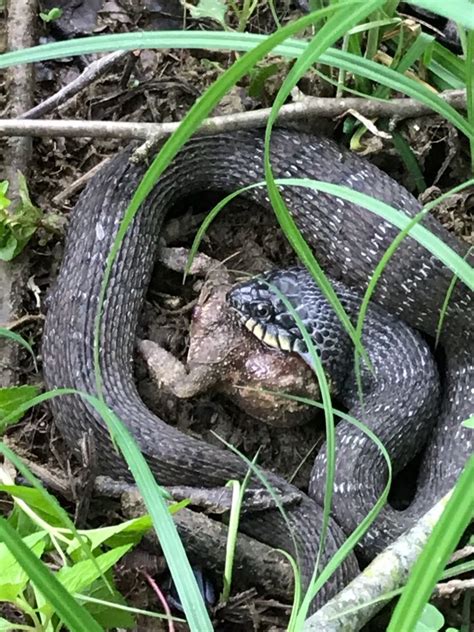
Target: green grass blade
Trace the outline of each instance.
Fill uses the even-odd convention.
[[[32,358],[35,366],[35,370],[37,370],[36,357],[34,352],[30,344],[20,335],[6,328],[0,327],[0,336],[8,339],[18,344],[28,351]]]
[[[170,48],[178,48],[243,51],[249,51],[267,39],[267,36],[226,32],[151,31],[144,33],[105,35],[78,39],[73,41],[52,43],[0,55],[0,68],[21,63],[26,63],[88,53],[149,48],[165,49]],[[319,63],[338,68],[386,86],[420,101],[442,116],[470,138],[474,135],[473,129],[462,115],[422,84],[391,69],[374,62],[342,50],[328,49],[320,56]],[[287,39],[284,43],[275,46],[272,53],[291,59],[300,56],[308,45],[306,41]],[[312,17],[306,16],[294,24],[301,23],[301,21]],[[306,26],[313,22],[309,19]]]
[[[405,230],[412,220],[412,218],[384,203],[365,194],[357,192],[347,187],[331,184],[325,182],[301,178],[282,178],[275,181],[278,186],[296,186],[308,188],[315,191],[321,191],[355,203],[385,220],[400,230]],[[417,224],[408,229],[408,234],[412,237],[458,276],[470,290],[474,290],[474,272],[468,262],[447,245],[439,238],[423,226]],[[224,206],[228,202],[244,191],[264,185],[260,182],[240,190],[226,197],[213,208],[209,216],[205,219],[196,236],[192,248],[192,253],[196,252],[203,235],[211,221]],[[467,181],[449,192],[458,191],[470,185],[474,181]],[[447,196],[442,196],[426,207],[430,209]]]
[[[446,295],[441,308],[440,313],[438,324],[436,328],[435,349],[438,346],[441,334],[450,300],[458,279],[457,275],[454,273],[451,282],[446,293]],[[468,260],[471,254],[474,250],[474,246],[468,250],[464,259]]]
[[[445,0],[409,0],[408,4],[420,7],[436,14],[452,20],[468,28],[474,29],[474,13],[471,0],[451,0],[448,2]]]
[[[418,193],[424,192],[427,188],[423,173],[420,167],[415,155],[408,142],[400,132],[394,131],[392,134],[392,142],[400,157],[404,165],[406,170],[409,174]]]
[[[359,340],[355,339],[355,332],[351,322],[325,274],[303,238],[290,213],[276,184],[272,169],[270,152],[271,134],[280,109],[299,80],[305,73],[320,57],[323,52],[360,21],[382,6],[384,0],[373,0],[356,7],[351,11],[341,9],[331,16],[309,44],[305,52],[298,58],[285,79],[274,100],[265,131],[265,144],[264,165],[268,194],[278,221],[288,240],[329,301],[358,350],[367,360],[368,367],[370,362]],[[307,332],[301,330],[308,348],[319,383],[323,400],[326,426],[326,441],[327,463],[323,518],[318,554],[312,579],[318,575],[320,558],[324,548],[329,522],[335,474],[335,432],[331,398],[323,367]],[[302,604],[304,609],[309,593],[309,587]]]
[[[443,68],[446,72],[450,73],[453,77],[459,81],[458,87],[465,87],[466,71],[466,64],[464,59],[457,55],[456,55],[440,43],[435,41],[433,44],[432,53],[432,62],[436,63]],[[431,70],[431,66],[427,67]]]
[[[295,308],[284,294],[272,284],[268,284],[269,288],[283,303],[293,318],[305,342],[318,383],[324,410],[326,437],[326,475],[323,517],[319,546],[310,585],[314,582],[319,570],[321,556],[323,552],[330,517],[335,477],[335,428],[333,408],[329,385],[319,353],[309,333]]]
[[[278,182],[298,186],[304,186],[314,190],[326,192],[354,203],[361,206],[390,223],[401,230],[405,229],[412,219],[401,212],[380,201],[376,200],[365,194],[338,185],[334,185],[322,182],[303,179],[293,179],[285,179]],[[415,239],[424,247],[456,274],[467,286],[470,290],[474,290],[474,273],[471,266],[459,255],[440,239],[423,226],[415,225],[409,231],[409,235]]]
[[[229,598],[232,580],[235,550],[236,549],[242,504],[244,500],[245,493],[249,483],[252,470],[249,468],[242,483],[233,479],[226,484],[233,488],[233,499],[229,517],[228,532],[226,546],[226,553],[223,580],[224,585],[221,600],[225,602]],[[255,455],[251,463],[256,464],[259,454],[259,449]]]
[[[7,520],[0,516],[0,539],[8,548],[28,575],[30,579],[53,607],[68,629],[77,632],[102,632],[102,629],[86,609],[77,602],[56,578],[46,565],[41,562],[25,544]]]
[[[271,133],[278,116],[278,111],[285,102],[291,91],[302,76],[318,59],[325,50],[351,28],[378,8],[382,6],[383,0],[372,0],[361,7],[357,7],[351,12],[341,10],[329,19],[308,46],[305,52],[296,62],[288,74],[275,98],[266,128],[265,137],[265,176],[269,197],[280,225],[290,243],[304,264],[309,270],[337,314],[361,355],[365,357],[369,367],[370,363],[360,342],[355,336],[355,332],[351,322],[325,274],[304,239],[290,214],[276,185],[271,165],[270,150]]]
[[[468,114],[467,118],[470,125],[474,130],[474,30],[469,30],[466,35],[467,42],[466,59],[466,73],[465,77],[466,83],[467,107]],[[471,167],[472,172],[474,173],[474,137],[470,137]],[[472,6],[472,11],[474,14],[474,6]]]
[[[392,616],[387,632],[398,632],[402,630],[413,630],[430,595],[457,543],[474,516],[474,497],[472,493],[474,482],[474,456],[471,456],[459,478],[452,494],[439,521],[435,526],[431,535],[412,571],[406,586]]]
[[[298,614],[296,630],[303,629],[303,625],[311,602],[322,587],[327,581],[346,557],[353,550],[357,543],[373,522],[387,501],[389,491],[392,479],[392,467],[389,455],[384,445],[373,432],[362,423],[353,417],[337,409],[333,409],[335,415],[348,422],[354,425],[370,438],[378,447],[386,462],[388,470],[388,478],[387,483],[382,493],[377,502],[357,528],[348,538],[324,569],[307,592],[300,610]],[[272,391],[265,389],[265,392],[269,392],[275,395],[311,406],[324,409],[324,405],[308,398]]]

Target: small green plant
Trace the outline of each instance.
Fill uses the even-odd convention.
[[[11,204],[11,200],[7,196],[9,184],[6,180],[0,182],[0,259],[4,261],[10,261],[22,251],[36,230],[42,217],[41,211],[32,204],[24,175],[18,174],[20,203],[12,213],[8,210]]]
[[[31,238],[39,228],[44,229],[44,235],[40,242],[41,246],[47,242],[50,234],[62,234],[66,220],[63,215],[52,213],[45,214],[31,202],[26,181],[22,174],[18,172],[19,197],[20,199],[14,210],[9,210],[12,202],[7,196],[9,185],[8,180],[0,181],[0,260],[10,261],[21,253]]]
[[[152,526],[151,517],[144,516],[112,526],[78,531],[68,527],[64,512],[54,499],[42,489],[14,484],[5,468],[0,467],[0,492],[7,494],[14,500],[14,507],[8,518],[0,520],[0,565],[2,572],[0,579],[0,600],[12,604],[20,614],[20,620],[11,621],[0,617],[0,630],[60,631],[66,623],[52,599],[48,599],[43,587],[39,586],[37,581],[33,581],[33,564],[38,567],[54,592],[63,589],[82,606],[80,618],[86,629],[134,628],[133,608],[129,608],[113,583],[112,567],[131,549]],[[16,547],[9,537],[13,531],[17,540]],[[162,617],[158,613],[143,613],[155,617]],[[23,557],[18,553],[26,548],[27,552]]]
[[[46,12],[40,12],[39,15],[41,19],[43,22],[48,23],[52,22],[58,19],[62,16],[63,12],[61,8],[55,7]]]
[[[192,17],[196,19],[210,19],[216,21],[226,30],[236,30],[243,33],[247,27],[248,23],[258,4],[258,0],[245,0],[241,3],[233,0],[226,1],[224,0],[199,0],[195,6],[184,1],[184,6],[188,9]],[[230,25],[230,12],[237,18],[238,22],[237,28],[233,29]]]

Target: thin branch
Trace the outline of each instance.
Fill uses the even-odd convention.
[[[110,161],[110,157],[107,157],[78,178],[52,198],[52,202],[55,204],[60,204],[71,197],[77,192],[97,173]]]
[[[442,598],[449,597],[456,593],[465,592],[468,590],[474,590],[474,579],[466,579],[462,580],[458,579],[453,579],[448,582],[444,583],[439,583],[435,588],[434,592],[434,596]]]
[[[383,597],[404,586],[411,570],[428,539],[434,526],[441,516],[451,493],[451,491],[417,522],[411,529],[401,536],[372,561],[368,567],[339,593],[306,621],[303,628],[304,632],[342,632],[346,630],[359,630],[372,619],[374,615],[386,605],[387,599]]]
[[[46,115],[76,95],[97,80],[119,61],[128,55],[130,51],[115,51],[93,62],[75,79],[41,103],[22,114],[17,118],[22,119],[37,119]]]
[[[151,123],[68,120],[57,120],[37,121],[22,119],[0,119],[0,136],[17,135],[17,136],[72,137],[80,136],[84,137],[150,140],[155,141],[169,137],[181,123],[176,122],[157,124]],[[306,120],[310,117],[333,118],[346,114],[349,110],[353,110],[366,117],[395,117],[399,120],[432,113],[430,108],[414,99],[406,98],[398,98],[387,101],[359,98],[331,98],[307,97],[301,101],[283,106],[279,114],[279,123],[286,123],[301,120]],[[204,120],[199,130],[200,134],[210,134],[239,129],[246,129],[264,126],[270,113],[270,107],[254,111],[218,116]],[[464,90],[445,91],[439,95],[454,108],[462,110],[466,108],[466,98]]]
[[[474,555],[474,545],[468,545],[454,552],[449,561],[450,564]]]

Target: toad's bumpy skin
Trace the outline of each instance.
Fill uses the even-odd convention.
[[[358,395],[354,369],[354,353],[352,343],[339,318],[305,267],[294,267],[264,274],[236,286],[229,292],[228,299],[246,327],[267,345],[300,354],[312,365],[300,326],[304,326],[316,349],[333,391],[349,410],[350,415],[370,428],[388,450],[395,475],[420,451],[438,416],[440,393],[438,370],[426,341],[408,325],[388,314],[376,304],[370,307],[365,317],[362,342],[371,362],[372,372],[362,364],[363,409]],[[336,460],[336,475],[331,512],[348,535],[358,526],[376,502],[387,481],[387,468],[385,460],[377,445],[359,429],[347,421],[342,421],[337,427]],[[413,523],[416,513],[412,511],[397,512],[385,507],[359,545],[365,558],[372,558]],[[345,311],[355,326],[361,303],[361,293],[349,289],[339,282],[333,282],[333,286]],[[324,446],[316,459],[310,482],[310,495],[320,503],[324,502],[326,456]],[[295,314],[285,304],[282,295],[291,305]]]
[[[247,466],[230,452],[222,451],[179,432],[149,412],[137,394],[133,378],[132,361],[136,325],[153,266],[158,232],[165,214],[182,196],[209,190],[231,191],[263,179],[263,134],[257,131],[232,133],[193,139],[185,146],[140,209],[122,243],[108,286],[103,312],[100,347],[103,390],[106,402],[129,427],[161,484],[216,486],[246,476]],[[72,387],[94,394],[93,345],[94,323],[106,259],[131,196],[146,168],[129,162],[130,150],[116,157],[89,182],[73,213],[63,261],[46,320],[43,350],[45,379],[49,388]],[[473,297],[459,281],[451,297],[442,339],[447,358],[442,413],[431,436],[422,473],[420,497],[428,505],[451,487],[472,450],[469,431],[459,424],[473,412]],[[299,187],[284,190],[284,197],[306,239],[331,275],[358,289],[364,289],[379,259],[398,232],[391,225],[351,203]],[[412,216],[421,209],[417,201],[404,188],[368,162],[327,140],[281,129],[272,133],[272,163],[276,177],[306,177],[337,183],[369,194]],[[377,304],[433,336],[441,308],[453,274],[413,239],[406,238],[385,269],[374,298]],[[92,430],[101,454],[100,464],[106,473],[127,478],[128,470],[112,446],[103,420],[79,397],[71,396],[54,399],[51,404],[58,426],[71,447],[77,450],[83,433]],[[303,578],[310,576],[318,547],[322,516],[321,506],[301,493],[301,503],[286,512],[294,532]],[[242,529],[271,545],[293,551],[287,527],[276,510],[244,518]],[[321,603],[343,585],[357,570],[355,558],[349,555],[317,597]],[[427,217],[423,224],[464,257],[467,249],[432,217]],[[345,537],[332,519],[321,563],[325,564]],[[247,194],[263,206],[269,207],[264,189],[255,189]],[[284,492],[295,489],[279,478],[269,473],[270,484]]]

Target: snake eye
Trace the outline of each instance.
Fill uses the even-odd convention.
[[[267,303],[258,303],[254,305],[252,310],[254,318],[258,318],[260,320],[267,320],[271,318],[273,314],[273,309],[271,305]]]

